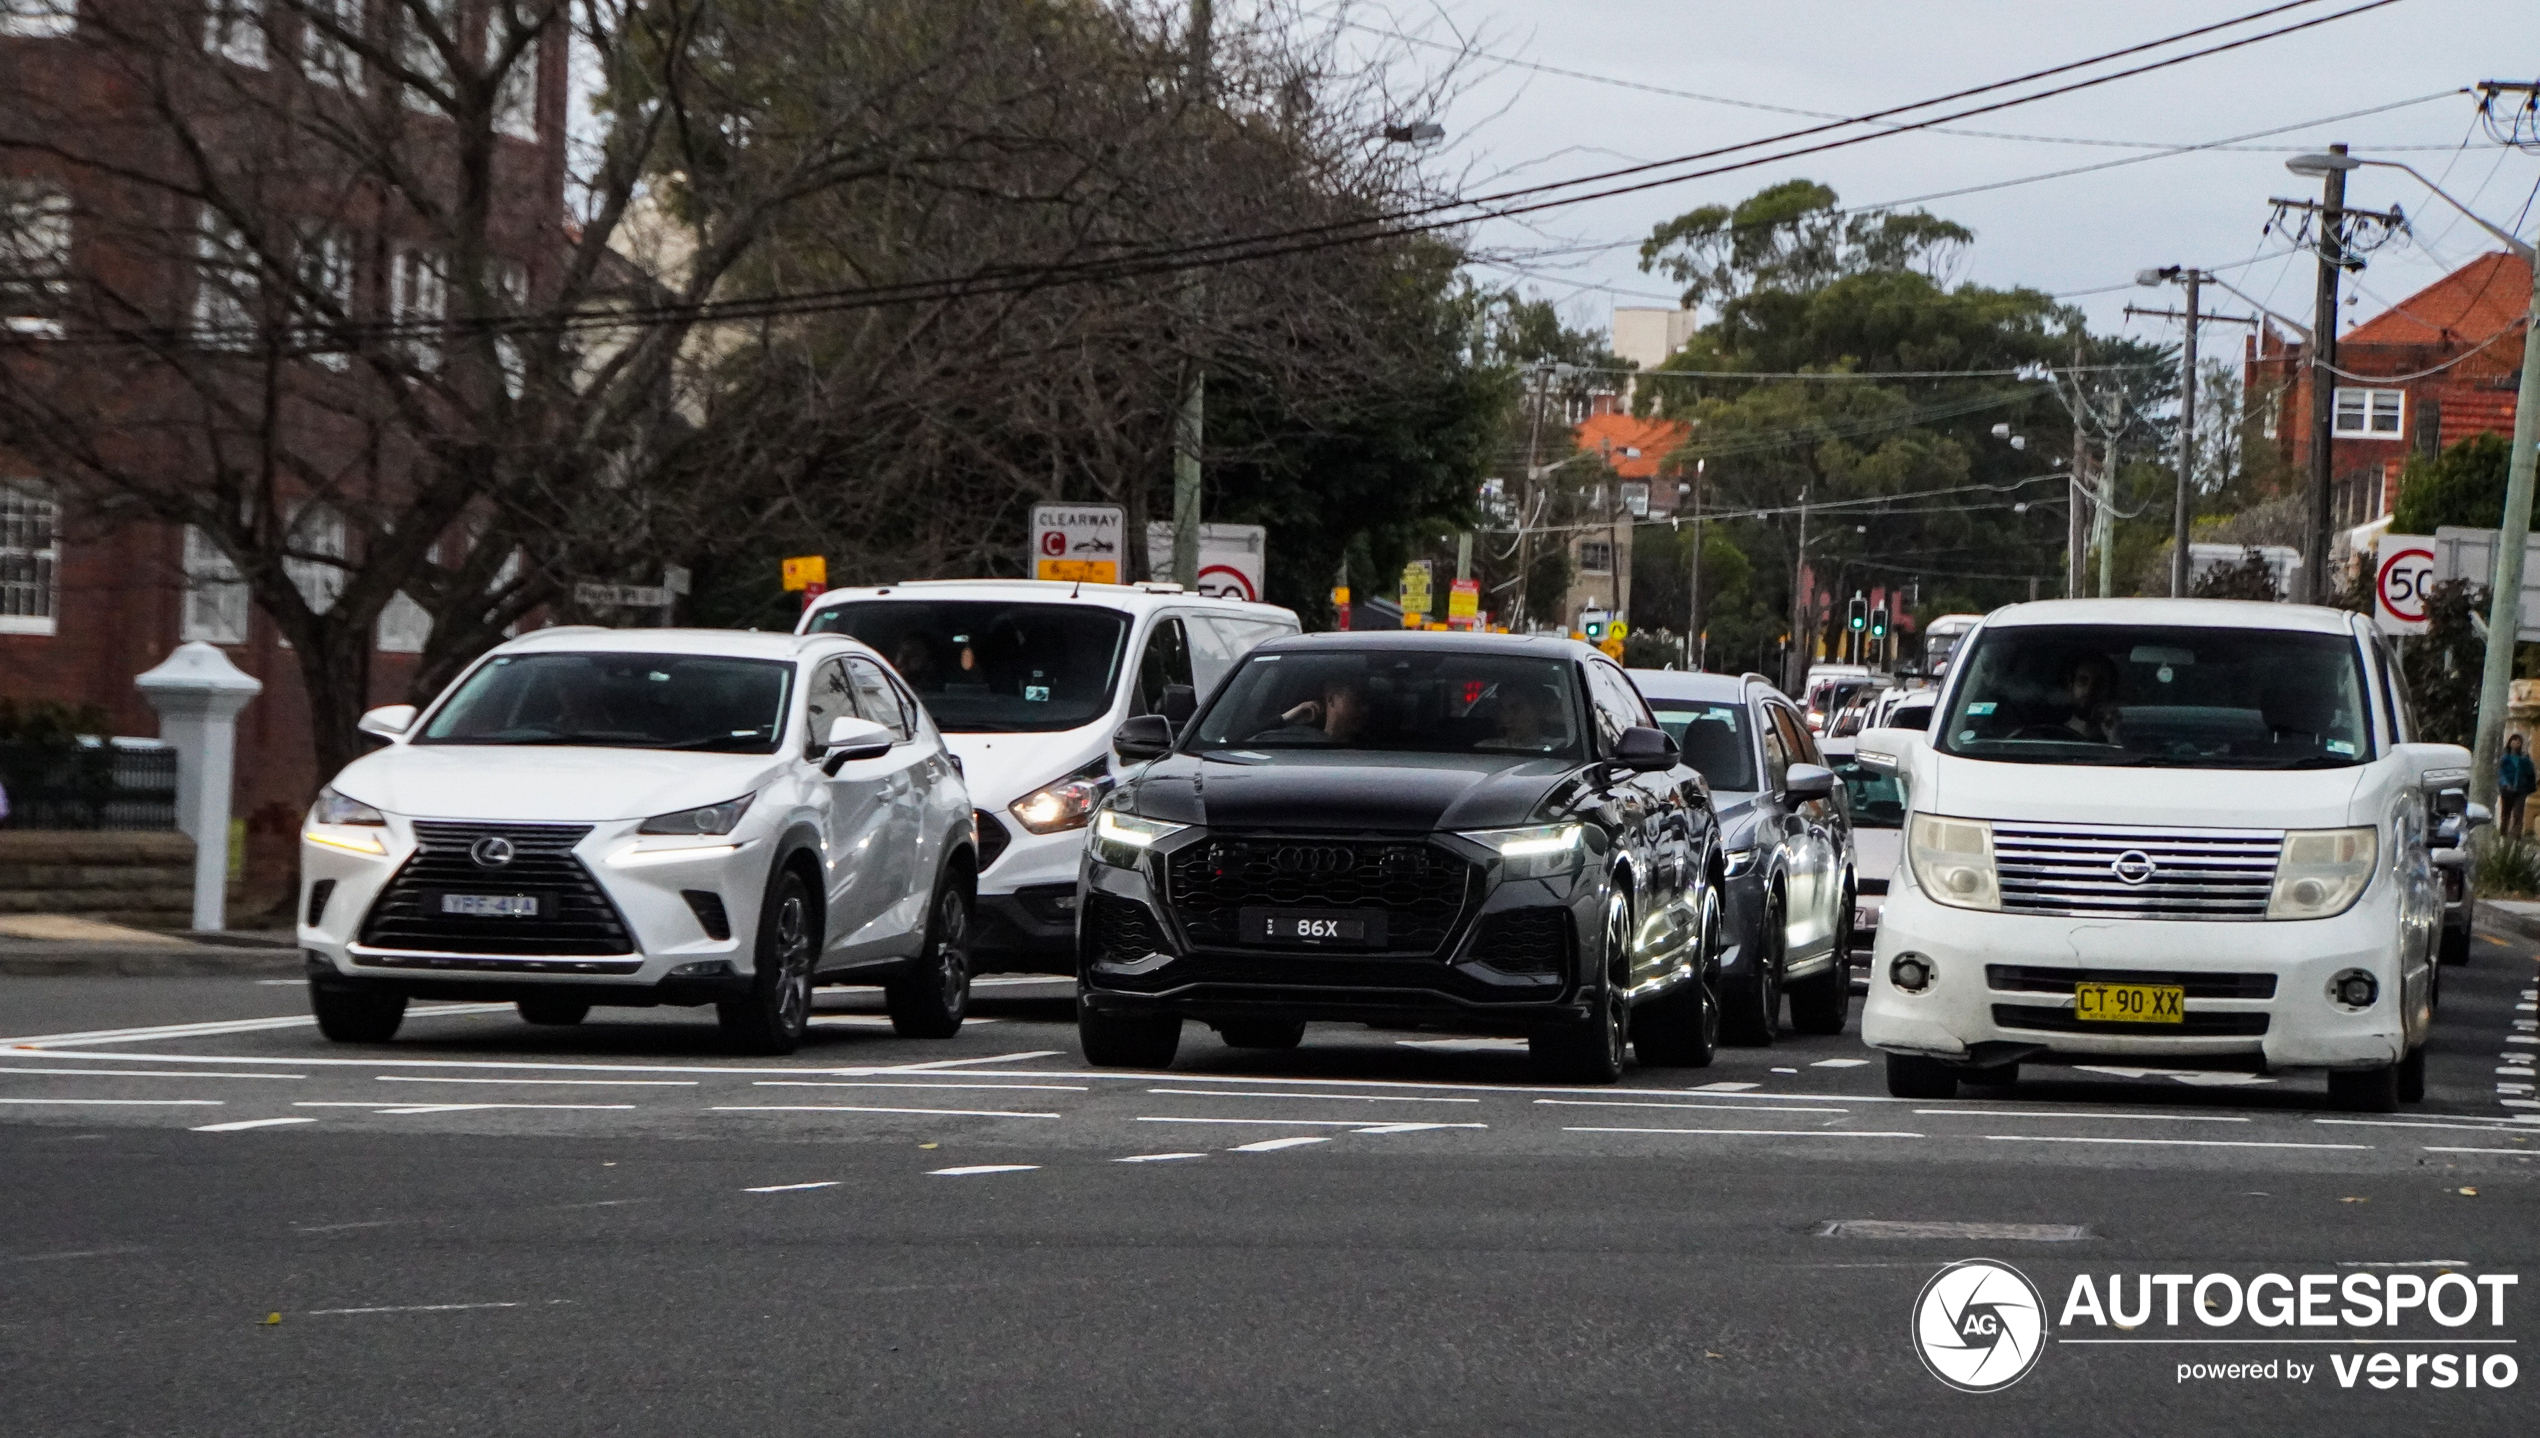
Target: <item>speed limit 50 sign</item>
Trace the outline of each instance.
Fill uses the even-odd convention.
[[[2404,635],[2422,634],[2428,630],[2428,594],[2436,582],[2435,544],[2431,537],[2385,534],[2379,538],[2376,555],[2375,590],[2375,621],[2383,634]]]

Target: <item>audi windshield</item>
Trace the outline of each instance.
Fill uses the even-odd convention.
[[[1940,750],[1968,758],[2010,762],[2250,769],[2338,768],[2367,762],[2372,755],[2363,674],[2356,644],[2345,635],[2258,629],[2078,625],[1996,627],[1982,632],[1936,736]]]
[[[1580,758],[1585,747],[1570,666],[1563,661],[1455,651],[1386,650],[1258,654],[1241,666],[1195,727],[1188,747],[1198,752],[1263,749],[1338,749]]]
[[[1130,616],[1118,611],[1082,606],[966,600],[889,600],[858,601],[825,609],[814,615],[809,631],[847,633],[886,656],[946,733],[1062,731],[1090,724],[1108,712],[1123,659]]]

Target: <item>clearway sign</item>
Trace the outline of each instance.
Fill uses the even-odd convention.
[[[1033,577],[1043,580],[1108,583],[1124,582],[1125,511],[1121,506],[1097,504],[1038,504],[1032,511],[1030,559]]]

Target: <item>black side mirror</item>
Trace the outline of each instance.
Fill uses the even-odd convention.
[[[1112,741],[1113,751],[1123,763],[1133,763],[1159,758],[1169,752],[1174,740],[1174,724],[1162,715],[1145,715],[1126,720],[1115,732]]]
[[[1831,770],[1823,766],[1803,763],[1793,763],[1787,770],[1784,787],[1789,800],[1800,802],[1829,799],[1833,792],[1836,778]]]
[[[2467,791],[2457,788],[2445,788],[2437,793],[2434,807],[2437,813],[2444,815],[2464,815],[2468,807]]]
[[[1636,772],[1660,771],[1673,767],[1679,760],[1679,750],[1674,740],[1662,730],[1641,726],[1634,726],[1624,730],[1617,743],[1614,760],[1626,768]]]
[[[1177,729],[1187,723],[1196,711],[1196,694],[1193,685],[1169,684],[1162,689],[1156,711],[1158,715],[1166,720]]]

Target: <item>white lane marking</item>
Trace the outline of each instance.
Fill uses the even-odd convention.
[[[528,1305],[516,1301],[451,1304],[356,1307],[309,1310],[306,1316],[332,1316],[420,1312],[440,1312],[519,1308]],[[551,1300],[550,1303],[564,1303],[568,1300]]]
[[[11,1097],[0,1099],[0,1104],[34,1106],[45,1105],[128,1106],[221,1106],[226,1101],[214,1099],[139,1099],[117,1098],[33,1098]]]
[[[251,981],[257,986],[281,986],[302,987],[306,984],[306,979],[264,979]]]
[[[1397,1045],[1435,1052],[1451,1053],[1472,1052],[1525,1052],[1529,1047],[1528,1041],[1521,1039],[1493,1038],[1459,1038],[1427,1040],[1396,1040]]]
[[[1437,1122],[1394,1122],[1356,1128],[1351,1131],[1357,1134],[1391,1134],[1451,1129],[1488,1129],[1488,1124],[1473,1122],[1453,1123]]]
[[[5,1038],[0,1038],[0,1046],[40,1051],[61,1044],[131,1043],[163,1038],[200,1037],[316,1025],[313,1014],[259,1019],[204,1022]],[[407,1018],[445,1017],[511,1011],[515,1006],[508,1003],[472,1003],[410,1007]]]
[[[2499,1101],[2502,1106],[2530,1108],[2540,1108],[2540,1101],[2525,1099],[2517,1099],[2507,1098]]]
[[[1142,1163],[1203,1158],[1208,1155],[1197,1152],[1169,1152],[1128,1156],[1111,1160],[1120,1163]]]
[[[1328,1142],[1329,1138],[1319,1137],[1294,1137],[1266,1140],[1238,1146],[1228,1151],[1243,1153],[1265,1153],[1301,1146]]]
[[[1203,1090],[1152,1088],[1146,1091],[1155,1095],[1265,1099],[1345,1100],[1399,1103],[1409,1102],[1430,1103],[1480,1104],[1479,1098],[1457,1097],[1347,1094],[1300,1092]]]
[[[1980,1241],[2066,1242],[2086,1240],[2093,1236],[2085,1225],[1989,1222],[1915,1221],[1849,1219],[1824,1221],[1813,1237],[1877,1239],[1948,1239]]]
[[[843,1181],[818,1181],[747,1188],[743,1192],[762,1194],[813,1190],[841,1186]]]
[[[893,1028],[893,1022],[888,1016],[855,1014],[818,1014],[807,1020],[811,1026],[830,1026],[882,1028]],[[1000,1019],[980,1017],[964,1017],[964,1027],[999,1023]]]
[[[971,983],[973,988],[1027,985],[1072,984],[1076,981],[1069,975],[1043,975],[1039,976],[997,976],[972,978]]]
[[[2423,1146],[2425,1152],[2447,1153],[2508,1155],[2525,1158],[2540,1156],[2532,1150],[2495,1148]]]
[[[88,1250],[65,1251],[49,1253],[18,1255],[0,1261],[17,1263],[74,1260],[98,1257],[120,1256],[144,1253],[149,1251],[145,1246],[127,1245]]]
[[[1779,1105],[1775,1103],[1602,1103],[1592,1098],[1537,1098],[1533,1103],[1551,1103],[1562,1108],[1701,1108],[1712,1113],[1853,1113],[1849,1108],[1808,1108],[1804,1105]]]
[[[20,1074],[96,1076],[126,1078],[195,1078],[214,1079],[301,1080],[307,1076],[298,1074],[229,1073],[194,1071],[137,1071],[102,1069],[28,1068],[0,1067],[0,1076]]]
[[[2145,1113],[2113,1111],[2043,1111],[1950,1108],[1914,1109],[1916,1115],[1984,1117],[2106,1119],[2149,1121],[2210,1122],[2249,1123],[2250,1117]]]
[[[698,1080],[607,1080],[408,1075],[374,1075],[377,1081],[410,1083],[563,1086],[698,1086]]]
[[[1739,1081],[1722,1081],[1695,1086],[1688,1091],[1723,1094],[1732,1094],[1761,1088],[1759,1083]]]
[[[963,1176],[1032,1171],[1038,1169],[1040,1165],[974,1165],[948,1168],[929,1171],[929,1176]]]
[[[207,1133],[224,1133],[317,1122],[311,1117],[281,1117],[253,1120],[228,1122],[196,1127],[191,1131]]]
[[[2469,1266],[2466,1260],[2414,1260],[2410,1261],[2340,1261],[2335,1266],[2353,1268],[2465,1268]]]
[[[1793,1067],[1775,1067],[1770,1070],[1773,1074],[1789,1075],[1796,1075],[1799,1071]]]
[[[2272,1077],[2232,1071],[2209,1071],[2152,1069],[2096,1065],[2075,1065],[2077,1070],[2128,1078],[2167,1078],[2190,1086],[2215,1087],[2273,1084],[2278,1080]]]
[[[955,1090],[1051,1092],[1090,1092],[1089,1085],[1051,1085],[1001,1082],[985,1083],[943,1083],[830,1080],[758,1080],[753,1086],[951,1091]]]
[[[1805,1130],[1706,1128],[1579,1127],[1564,1127],[1563,1132],[1586,1133],[1706,1135],[1879,1139],[1924,1139],[1926,1135],[1916,1132],[1891,1131]]]
[[[1871,1062],[1865,1059],[1851,1058],[1833,1058],[1813,1062],[1809,1067],[1834,1068],[1838,1069],[1866,1066]]]
[[[625,1111],[637,1107],[631,1104],[543,1104],[496,1102],[429,1103],[372,1100],[368,1101],[295,1101],[293,1107],[311,1107],[361,1109],[380,1114],[411,1114],[495,1110]]]
[[[718,1103],[708,1113],[923,1113],[940,1118],[1057,1118],[1057,1113],[1010,1113],[1002,1108],[869,1108],[851,1103]]]
[[[2535,1077],[2535,1069],[2528,1066],[2511,1066],[2509,1067],[2498,1067],[2493,1070],[2494,1074],[2513,1077]]]
[[[886,1073],[902,1073],[952,1069],[981,1064],[1020,1062],[1040,1058],[1061,1056],[1061,1051],[1023,1051],[1009,1054],[940,1060],[882,1067],[842,1068],[829,1070],[840,1076],[857,1076]]]
[[[1048,1056],[1056,1051],[1042,1051],[969,1060],[938,1061],[910,1065],[824,1066],[800,1068],[755,1065],[642,1064],[590,1062],[425,1059],[384,1056],[341,1058],[317,1056],[275,1057],[67,1051],[31,1048],[9,1049],[0,1040],[0,1061],[23,1056],[58,1060],[66,1058],[110,1062],[348,1068],[394,1068],[435,1070],[632,1073],[671,1073],[750,1076],[773,1074],[839,1077],[921,1074],[937,1071],[947,1063],[1006,1062]],[[1108,1072],[1051,1074],[1034,1072],[1031,1077],[1152,1079],[1152,1075]],[[0,1074],[17,1071],[1,1061]]]
[[[1143,1122],[1252,1126],[1318,1126],[1356,1128],[1368,1125],[1371,1121],[1364,1117],[1349,1120],[1210,1117],[1140,1116],[1134,1121]]]
[[[2372,1150],[2374,1145],[2309,1143],[2276,1141],[2209,1140],[2091,1136],[1984,1135],[1990,1141],[2124,1145],[2137,1146],[2179,1146],[2323,1150]]]

